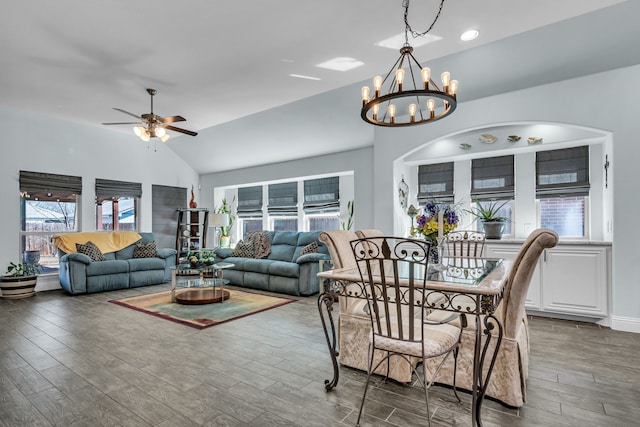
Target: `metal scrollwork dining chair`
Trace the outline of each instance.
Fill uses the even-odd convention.
[[[469,258],[482,257],[486,236],[484,232],[480,232],[468,230],[456,230],[447,234],[445,241],[448,257],[465,257]]]
[[[377,368],[384,362],[392,358],[404,359],[410,365],[424,389],[429,425],[430,418],[428,390],[438,376],[439,368],[432,374],[425,374],[422,379],[413,367],[411,358],[419,358],[424,364],[427,359],[440,358],[439,367],[452,355],[456,366],[458,348],[464,322],[460,321],[458,326],[447,323],[450,319],[432,322],[427,319],[424,300],[428,271],[428,257],[430,244],[422,240],[383,236],[351,240],[351,246],[366,293],[372,329],[369,338],[369,353],[367,377],[357,421],[359,425],[371,377]],[[385,354],[381,361],[373,357],[376,351]],[[453,388],[455,396],[459,399],[455,385],[455,373],[454,369]]]

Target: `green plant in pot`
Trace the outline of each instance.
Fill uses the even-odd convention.
[[[2,297],[8,299],[14,299],[30,297],[35,295],[35,287],[37,283],[37,275],[41,272],[37,264],[17,264],[10,261],[0,283],[0,289],[2,293]]]
[[[505,224],[509,219],[498,214],[502,208],[508,204],[511,200],[497,201],[492,201],[488,203],[483,203],[476,199],[474,201],[476,207],[472,210],[466,210],[481,221],[487,239],[501,239]]]
[[[223,198],[221,206],[216,210],[216,214],[227,214],[229,219],[228,225],[220,227],[220,247],[228,247],[230,243],[230,236],[231,230],[233,226],[235,218],[231,205],[234,202],[228,203],[226,198]]]

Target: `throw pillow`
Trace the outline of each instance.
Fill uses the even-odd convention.
[[[104,261],[104,257],[100,249],[92,242],[88,241],[86,244],[82,244],[76,243],[76,252],[84,254],[90,257],[92,261]]]
[[[307,245],[301,250],[300,255],[303,255],[311,253],[316,253],[318,249],[318,245],[317,242],[313,242]]]
[[[254,250],[252,242],[245,242],[240,240],[236,245],[232,254],[233,258],[234,257],[254,258]]]
[[[133,258],[152,258],[156,257],[156,245],[155,240],[147,243],[136,243],[135,250],[134,248]]]

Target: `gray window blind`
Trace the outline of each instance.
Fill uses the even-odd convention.
[[[430,200],[439,203],[453,203],[454,199],[454,162],[426,165],[420,165],[418,169],[418,203],[423,204]]]
[[[471,195],[473,199],[477,199],[481,201],[494,200],[502,200],[513,199],[515,194],[514,185],[514,155],[475,159],[472,160],[472,182]]]
[[[263,202],[262,191],[262,186],[250,187],[238,188],[238,198],[237,215],[244,218],[251,217],[262,217],[262,206]]]
[[[269,200],[267,208],[269,215],[292,216],[290,215],[297,216],[297,182],[287,182],[289,183],[270,184],[268,187]]]
[[[77,176],[73,176],[45,173],[25,171],[19,171],[19,180],[20,192],[28,195],[33,198],[49,199],[56,200],[75,201],[75,196],[82,194],[82,178]]]
[[[580,147],[536,152],[536,198],[542,198],[569,196],[588,196],[590,188],[589,175],[589,146],[582,146]]]
[[[339,181],[339,177],[330,177],[304,181],[304,196],[303,208],[306,214],[316,213],[339,212],[340,206]]]
[[[141,197],[142,193],[142,187],[141,183],[137,183],[118,181],[103,179],[96,179],[95,184],[96,201],[99,203],[105,200],[120,197]]]

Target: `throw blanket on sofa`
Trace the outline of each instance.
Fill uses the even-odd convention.
[[[271,251],[271,243],[269,239],[268,231],[255,231],[247,234],[245,240],[252,243],[254,254],[254,258],[259,259],[267,257]]]
[[[76,243],[85,244],[89,241],[93,242],[100,250],[103,253],[115,252],[128,246],[141,239],[141,235],[133,231],[113,231],[109,232],[85,232],[61,234],[52,237],[54,245],[66,253],[76,253]]]

